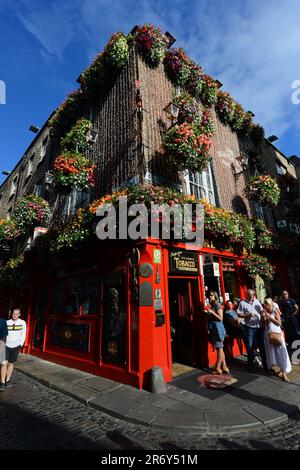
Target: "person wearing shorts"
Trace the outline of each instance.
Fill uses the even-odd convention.
[[[6,338],[8,334],[7,324],[5,319],[1,318],[0,319],[0,360],[1,374],[1,378],[0,391],[6,390],[5,389],[5,385],[6,365],[5,367],[6,361]],[[2,380],[3,378],[4,386],[2,386],[2,385]]]
[[[6,339],[6,356],[4,364],[2,366],[3,372],[1,368],[1,389],[11,387],[11,377],[13,372],[14,364],[17,360],[18,355],[20,350],[24,343],[26,338],[26,323],[24,320],[20,319],[21,313],[20,309],[14,309],[12,313],[12,318],[9,320],[7,322],[8,335]]]

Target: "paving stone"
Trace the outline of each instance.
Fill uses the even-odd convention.
[[[139,424],[145,424],[143,423],[151,424],[163,411],[163,410],[156,407],[152,406],[143,405],[131,413],[128,414],[127,417],[131,422],[135,422]]]
[[[243,409],[252,415],[265,424],[275,423],[280,424],[278,423],[286,422],[288,419],[285,413],[275,410],[263,405],[257,404],[250,406]]]
[[[215,411],[208,411],[204,410],[205,420],[207,424],[207,429],[210,431],[220,430],[224,431],[242,431],[248,429],[261,427],[262,423],[255,417],[242,410],[236,410],[233,414],[231,410]]]
[[[66,382],[62,380],[63,381],[56,381],[52,384],[52,388],[65,394],[79,400],[80,401],[86,404],[87,404],[92,400],[97,397],[97,394],[93,391],[91,391],[74,383]]]
[[[104,392],[108,390],[112,390],[121,387],[121,384],[118,383],[114,381],[100,377],[93,377],[89,376],[88,378],[80,379],[76,381],[79,384],[100,392]]]
[[[203,411],[197,409],[183,403],[176,403],[173,408],[165,410],[156,418],[155,418],[151,424],[162,428],[174,427],[181,428],[188,428],[192,429],[197,426],[198,430],[206,430],[206,425]]]
[[[103,395],[98,396],[94,399],[89,402],[90,406],[99,410],[105,411],[113,416],[121,418],[125,418],[129,414],[141,406],[141,404],[133,400],[124,397],[122,400],[117,392],[113,391],[111,393]]]

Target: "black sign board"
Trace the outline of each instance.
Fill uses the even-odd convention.
[[[183,250],[170,250],[169,256],[170,272],[175,273],[198,274],[199,270],[198,258],[198,254],[195,252]]]
[[[66,347],[84,352],[89,352],[89,340],[90,328],[89,324],[81,324],[58,322],[52,322],[51,331],[51,335],[50,342],[55,345]]]

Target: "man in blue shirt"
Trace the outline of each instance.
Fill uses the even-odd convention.
[[[300,334],[300,330],[297,316],[299,312],[299,308],[294,299],[289,297],[289,294],[285,289],[282,293],[282,300],[280,303],[280,309],[282,313],[282,322],[286,337],[286,341],[291,347],[293,342]]]
[[[255,356],[255,350],[258,345],[263,366],[265,370],[268,370],[266,360],[263,331],[260,324],[261,318],[262,306],[259,301],[255,297],[255,292],[251,289],[247,289],[247,298],[241,301],[237,309],[238,316],[244,320],[245,324],[245,343],[247,351],[248,361],[248,371],[252,373],[253,369]]]

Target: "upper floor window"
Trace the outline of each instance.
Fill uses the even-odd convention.
[[[283,165],[278,161],[276,161],[276,166],[277,172],[279,175],[283,175],[287,173],[286,167]]]
[[[198,199],[204,198],[211,204],[215,205],[215,198],[213,182],[211,166],[210,164],[205,171],[201,172],[195,172],[187,171],[186,174],[185,179],[187,191],[188,194],[193,194]]]
[[[263,222],[267,222],[266,219],[265,213],[263,207],[258,203],[257,202],[253,202],[254,210],[255,217],[263,221]]]
[[[18,176],[20,175],[16,175],[13,179],[11,184],[10,197],[11,197],[16,194],[18,183]]]
[[[30,158],[28,160],[25,173],[25,182],[33,173],[33,164],[35,156],[35,154],[32,154]]]
[[[40,161],[41,161],[45,158],[47,150],[48,140],[48,136],[46,136],[42,143],[40,153]]]
[[[76,213],[79,208],[86,208],[88,205],[90,201],[90,192],[82,191],[74,189],[70,194],[67,199],[64,208],[63,213],[63,217],[68,217],[72,216]]]

